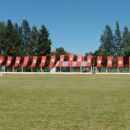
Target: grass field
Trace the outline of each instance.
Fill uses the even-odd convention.
[[[0,79],[0,130],[130,130],[130,75],[4,75]]]

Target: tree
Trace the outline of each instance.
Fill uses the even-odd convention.
[[[5,54],[4,51],[5,47],[4,43],[5,37],[5,23],[4,22],[0,22],[0,55],[4,55]]]
[[[21,30],[21,34],[22,44],[21,45],[24,55],[29,55],[30,45],[30,35],[31,31],[29,30],[31,30],[29,24],[27,20],[23,20],[22,24],[20,30],[21,28],[20,32]]]
[[[127,26],[125,26],[122,36],[123,40],[123,43],[124,53],[126,53],[130,52],[130,34],[129,30]]]
[[[19,32],[19,27],[17,23],[14,25],[13,35],[14,39],[12,50],[13,49],[15,57],[17,55],[23,56],[22,55],[22,54],[21,51],[22,53],[21,49],[22,51],[21,44],[22,43]]]
[[[57,56],[62,54],[66,54],[66,52],[64,48],[62,47],[58,47],[60,48],[56,48],[56,54]]]
[[[13,25],[10,19],[9,21],[8,19],[7,24],[5,28],[5,32],[4,43],[4,51],[5,55],[13,55],[13,48],[12,50],[13,42]]]
[[[19,51],[20,45],[20,38],[16,28],[17,25],[14,26],[12,22],[10,21],[12,20],[8,20],[7,23],[6,28],[5,26],[4,39],[4,45],[3,50],[5,54],[6,55],[10,55],[15,56],[21,53]]]
[[[51,45],[52,43],[50,39],[49,38],[49,33],[45,26],[43,25],[42,25],[40,30],[39,33],[38,43],[36,47],[36,50],[37,54],[41,55],[39,56],[46,55],[50,54],[51,49]]]
[[[29,54],[34,55],[38,55],[40,54],[36,53],[36,48],[38,44],[39,34],[38,30],[37,30],[36,26],[34,26],[31,28],[30,37],[30,45]]]
[[[105,28],[105,30],[101,36],[100,43],[101,41],[101,47],[100,45],[99,50],[103,51],[105,53],[112,53],[110,54],[114,55],[115,47],[114,41],[114,37],[111,29],[110,26],[106,25]]]
[[[124,54],[123,50],[124,52],[123,47],[122,37],[121,34],[119,24],[120,23],[116,22],[116,26],[114,38],[115,46],[115,55],[122,55]]]
[[[0,54],[5,56],[5,58],[10,55],[14,57],[17,55],[21,55],[20,48],[21,48],[21,44],[18,30],[19,28],[17,24],[13,24],[11,20],[8,20],[6,24],[1,22],[0,23]],[[13,58],[12,65],[14,62],[15,58]]]

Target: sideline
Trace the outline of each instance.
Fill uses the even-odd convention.
[[[14,74],[23,75],[54,75],[52,74],[57,75],[93,75],[91,74],[95,75],[93,74],[102,75],[130,75],[130,73],[124,73],[114,72],[116,73],[110,72],[102,72],[98,73],[100,72],[94,73],[90,72],[86,73],[80,72],[0,72],[0,76],[8,74],[6,75],[10,74],[8,75],[16,75]]]
[[[51,75],[55,74],[53,75],[61,75],[59,74],[64,75],[75,75],[73,74],[78,75],[84,75],[93,74],[91,72],[87,73],[77,72],[52,72],[54,73],[50,72],[0,72],[1,75],[6,74],[4,75],[9,74],[16,75],[14,74],[25,75],[43,75],[44,74]]]

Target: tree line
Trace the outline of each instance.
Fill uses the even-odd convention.
[[[50,38],[49,37],[49,33],[46,27],[43,25],[42,25],[39,30],[35,25],[31,27],[30,26],[28,21],[27,20],[23,20],[22,24],[19,26],[16,22],[15,24],[10,20],[9,19],[6,23],[4,22],[0,22],[0,55],[9,56],[7,55],[16,56],[16,55],[23,56],[28,55],[30,56],[35,55],[39,56],[46,55],[50,54],[51,50],[51,45],[52,43]]]
[[[120,27],[118,22],[116,22],[116,29],[115,27],[114,32],[109,25],[106,25],[102,35],[101,36],[100,41],[100,45],[97,51],[95,51],[95,54],[102,55],[107,55],[120,56],[118,55],[126,56],[130,54],[130,31],[128,27],[126,25],[123,30],[122,32],[120,29]]]

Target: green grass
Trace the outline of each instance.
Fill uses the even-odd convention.
[[[0,79],[0,130],[130,130],[130,75],[4,75]]]

